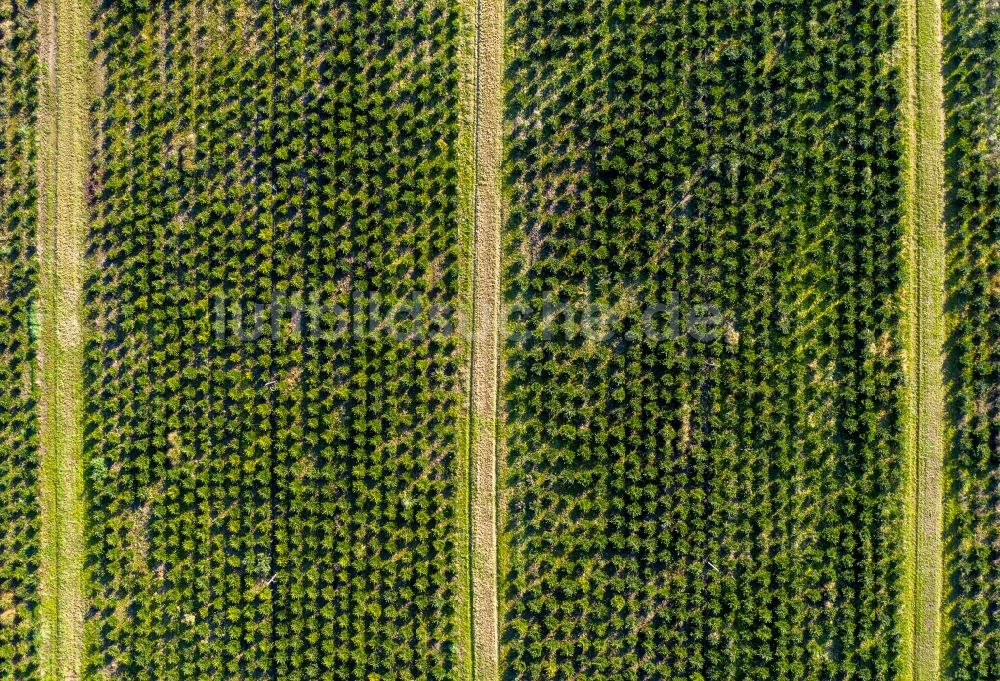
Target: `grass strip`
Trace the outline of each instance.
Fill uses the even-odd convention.
[[[497,551],[497,440],[500,324],[501,214],[501,177],[503,98],[503,0],[464,0],[475,17],[475,102],[473,112],[474,145],[473,154],[475,163],[471,341],[470,432],[471,470],[470,475],[471,575],[472,591],[473,679],[494,680],[499,677],[499,643]]]
[[[78,680],[82,668],[84,524],[82,445],[84,332],[83,325],[84,252],[88,217],[86,186],[91,136],[89,126],[90,91],[88,32],[90,9],[87,0],[45,0],[39,4],[39,37],[41,62],[39,128],[39,198],[40,317],[41,335],[38,353],[42,471],[41,490],[42,526],[40,643],[43,679]]]
[[[905,90],[905,114],[907,174],[905,215],[907,228],[906,349],[909,482],[906,521],[907,561],[902,633],[903,649],[902,679],[906,681],[937,681],[940,677],[941,660],[940,617],[943,578],[942,507],[944,443],[945,234],[944,229],[944,133],[941,10],[940,0],[908,0],[904,6],[903,41],[906,47]]]

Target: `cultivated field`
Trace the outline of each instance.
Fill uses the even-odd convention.
[[[404,681],[408,680],[593,679],[977,681],[1000,678],[1000,241],[1000,159],[996,94],[998,10],[986,1],[899,0],[754,2],[629,0],[0,0],[0,679],[62,681],[221,679]]]
[[[946,3],[946,73],[948,196],[949,389],[951,425],[954,431],[950,459],[945,536],[947,541],[946,608],[949,628],[944,650],[947,657],[946,674],[957,681],[983,681],[1000,676],[1000,430],[1000,149],[997,138],[999,101],[995,80],[1000,64],[996,41],[1000,18],[992,3]]]
[[[35,633],[38,622],[38,556],[40,545],[40,508],[37,492],[39,464],[38,414],[32,362],[32,346],[37,337],[37,262],[33,255],[37,224],[37,198],[34,177],[35,148],[33,128],[37,111],[36,61],[36,26],[32,3],[0,2],[0,677],[21,679],[36,676],[39,670],[38,647]]]
[[[507,199],[504,284],[509,308],[518,310],[506,356],[503,605],[505,678],[711,678],[750,679],[890,678],[898,671],[901,543],[900,317],[896,294],[901,277],[899,84],[889,62],[894,48],[895,3],[790,3],[772,11],[715,2],[625,4],[565,2],[511,2],[509,16]],[[565,333],[562,317],[544,314],[546,296],[580,316],[588,305],[617,311],[606,331]],[[713,325],[691,320],[706,303],[719,308]]]
[[[261,3],[234,0],[149,7],[145,12],[107,5],[95,20],[102,82],[96,117],[101,146],[90,181],[94,210],[88,314],[95,335],[88,349],[88,575],[87,676],[136,678],[394,678],[395,670],[409,669],[408,678],[456,678],[468,654],[468,615],[459,608],[468,573],[459,571],[466,535],[457,500],[465,479],[462,462],[465,351],[454,334],[420,332],[431,306],[455,306],[466,265],[459,252],[457,10],[447,2],[356,5],[332,1]],[[404,303],[425,311],[406,328],[388,328],[390,309]]]

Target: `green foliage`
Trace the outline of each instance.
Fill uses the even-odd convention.
[[[33,135],[37,105],[37,43],[35,31],[35,2],[0,2],[0,675],[17,681],[38,678],[36,639],[39,533],[38,486],[38,438],[35,401],[32,388],[34,341],[31,330],[33,303],[38,290],[34,241],[37,223],[37,188],[35,182],[35,152]]]
[[[458,285],[456,157],[459,70],[455,64],[456,10],[451,2],[223,1],[191,3],[105,3],[96,21],[106,87],[96,115],[104,135],[92,183],[95,198],[89,311],[97,333],[88,351],[88,459],[108,471],[90,478],[87,674],[144,679],[439,679],[455,677],[456,528],[455,505],[461,358],[455,338],[399,340],[376,333],[296,334],[289,320],[253,335],[254,306],[295,295],[351,309],[351,328],[368,329],[368,308],[352,309],[352,292],[373,292],[386,302],[420,294],[424,304],[455,305]],[[215,325],[216,301],[223,298],[228,323]],[[232,331],[234,319],[242,318],[244,335]]]
[[[901,497],[900,352],[896,300],[901,268],[898,74],[887,65],[897,47],[894,0],[764,3],[700,0],[678,3],[647,0],[513,0],[508,6],[507,151],[506,295],[509,307],[526,310],[506,351],[506,476],[503,658],[506,678],[807,680],[840,678],[889,679],[897,674]],[[559,333],[544,341],[541,301],[548,293],[618,309],[610,338],[599,342]],[[649,336],[643,329],[643,310],[672,305],[674,291],[681,320],[701,301],[716,304],[729,326],[715,338]]]
[[[954,516],[946,529],[950,559],[949,570],[951,629],[948,644],[949,676],[957,681],[983,681],[1000,677],[1000,484],[1000,256],[1000,140],[997,135],[1000,106],[996,78],[1000,65],[1000,14],[991,3],[950,3],[946,47],[946,92],[948,117],[949,255],[949,306],[954,324],[950,331],[950,408],[956,429],[950,462],[951,494]]]

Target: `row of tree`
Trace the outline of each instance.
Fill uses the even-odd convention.
[[[586,300],[614,313],[618,331],[607,338],[541,333],[548,320],[540,312],[521,315],[505,355],[506,403],[504,478],[503,662],[506,678],[669,679],[890,679],[898,672],[901,457],[899,313],[894,303],[900,280],[899,99],[895,72],[883,66],[896,48],[896,2],[810,2],[516,0],[509,2],[507,91],[509,135],[505,168],[510,189],[505,258],[508,306],[540,311],[542,299]],[[709,304],[719,312],[700,333],[680,325],[666,337],[646,331],[649,311],[676,309],[681,320]]]
[[[355,294],[377,294],[387,307],[416,293],[423,306],[455,306],[459,283],[457,157],[458,119],[457,16],[452,2],[206,1],[187,3],[106,3],[96,22],[106,89],[96,115],[103,142],[93,173],[91,319],[97,331],[88,352],[89,611],[87,673],[137,679],[441,679],[457,675],[458,524],[456,510],[463,348],[455,336],[399,340],[368,324],[369,307],[354,305]],[[376,330],[333,338],[301,324],[284,305],[297,297],[350,311],[350,327]]]
[[[37,44],[35,21],[37,10],[34,1],[0,1],[0,676],[18,681],[39,678],[36,641],[39,539],[38,436],[33,361],[36,336],[37,264],[34,247],[37,222],[37,190],[35,180],[35,123],[37,103]]]
[[[1000,66],[1000,12],[991,3],[962,3],[952,7],[946,50],[946,96],[948,116],[949,257],[950,335],[950,413],[956,426],[951,454],[950,506],[954,511],[946,527],[950,558],[949,626],[948,675],[958,681],[983,681],[1000,677],[1000,478],[1000,139],[997,135],[1000,105],[996,81]]]

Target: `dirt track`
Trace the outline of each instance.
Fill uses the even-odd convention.
[[[501,182],[503,87],[503,0],[467,0],[476,5],[477,26],[476,39],[475,163],[476,167],[473,287],[471,407],[471,521],[472,533],[473,677],[478,680],[494,680],[498,678],[497,483],[497,441],[501,242],[502,211]]]
[[[909,474],[905,535],[907,554],[902,623],[903,679],[914,681],[937,681],[940,677],[942,575],[942,507],[945,430],[944,392],[945,282],[944,185],[944,132],[941,9],[940,0],[910,0],[901,7],[904,21],[902,40],[906,49],[905,88],[907,95],[905,106],[907,175],[905,207],[907,270],[905,305],[907,313],[906,353]]]

